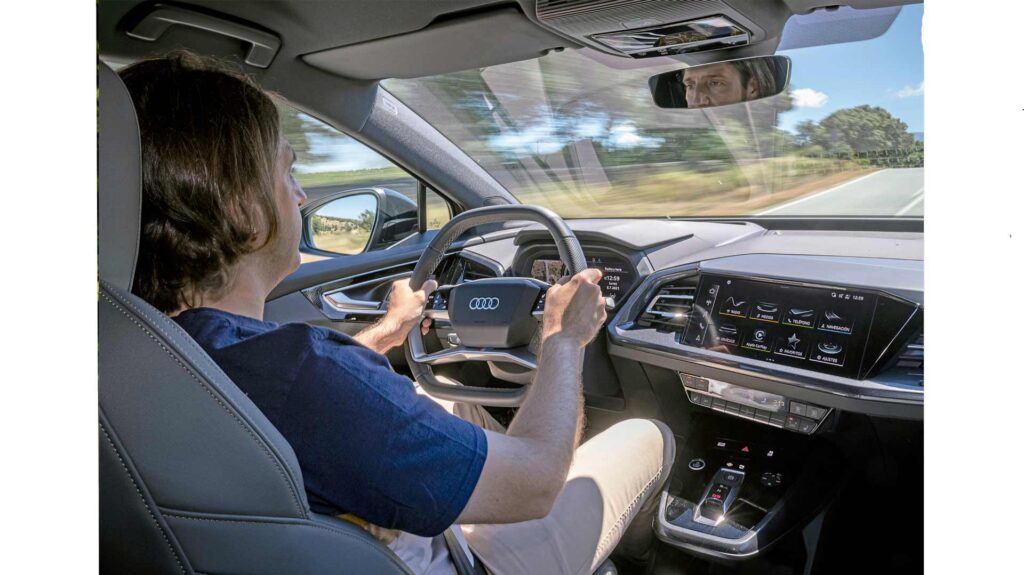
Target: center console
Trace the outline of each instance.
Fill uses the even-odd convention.
[[[723,560],[747,559],[761,552],[785,534],[810,518],[831,496],[840,483],[842,473],[839,459],[827,445],[811,438],[763,428],[748,422],[722,418],[703,412],[693,426],[698,432],[686,441],[669,487],[661,496],[655,532],[662,541],[696,555]]]

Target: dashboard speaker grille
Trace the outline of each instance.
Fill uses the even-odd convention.
[[[638,327],[655,327],[680,332],[684,331],[689,319],[698,285],[698,277],[695,275],[677,279],[665,284],[660,287],[644,309],[637,321]]]

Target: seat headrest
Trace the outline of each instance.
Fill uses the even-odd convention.
[[[136,113],[128,89],[117,74],[101,61],[97,61],[98,67],[99,118],[98,159],[98,263],[100,278],[126,291],[131,289],[138,251],[141,219],[142,168],[140,134]]]

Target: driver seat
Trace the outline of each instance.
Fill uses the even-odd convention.
[[[100,571],[106,573],[412,573],[386,546],[358,527],[335,518],[311,513],[304,490],[302,475],[292,448],[260,411],[177,324],[130,292],[139,242],[141,191],[141,154],[139,130],[131,98],[120,78],[102,62],[98,62],[99,114],[99,186],[98,203],[99,291],[98,295],[99,387]]]

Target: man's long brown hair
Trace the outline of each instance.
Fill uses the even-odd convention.
[[[276,237],[278,216],[274,195],[274,173],[281,134],[276,104],[254,81],[215,62],[189,53],[176,53],[164,58],[142,61],[128,67],[120,73],[134,101],[141,131],[143,188],[140,249],[132,291],[165,313],[195,306],[204,297],[216,297],[231,285],[233,267],[242,256],[260,249]]]

